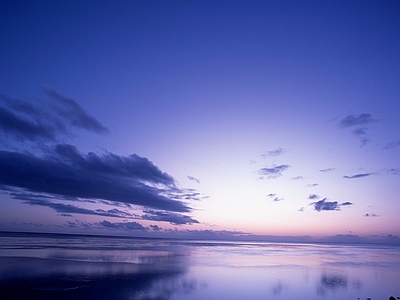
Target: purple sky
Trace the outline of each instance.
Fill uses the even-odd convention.
[[[400,237],[400,55],[400,3],[396,1],[37,1],[3,1],[0,16],[0,201],[0,230],[59,232],[152,236],[230,237],[239,235],[306,236]]]

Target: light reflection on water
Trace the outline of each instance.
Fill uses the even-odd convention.
[[[157,240],[99,237],[51,235],[4,234],[0,235],[0,299],[177,299],[365,299],[369,296],[373,299],[388,299],[390,295],[400,296],[400,248],[389,246],[362,246],[238,243]]]

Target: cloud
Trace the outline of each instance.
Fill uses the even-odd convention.
[[[359,173],[361,174],[357,174],[350,176],[343,176],[343,178],[349,179],[353,179],[367,177],[375,174],[373,173]]]
[[[365,113],[358,115],[350,115],[341,120],[338,124],[340,127],[345,128],[351,128],[358,127],[351,132],[358,138],[360,142],[362,147],[366,145],[369,141],[368,130],[369,129],[365,126],[378,122],[378,120],[372,118],[371,114]]]
[[[286,152],[287,151],[282,148],[277,148],[277,149],[269,151],[264,152],[266,153],[261,154],[261,155],[265,160],[268,157],[273,157],[278,156]]]
[[[34,141],[40,140],[47,141],[55,141],[61,136],[66,136],[71,135],[71,130],[73,127],[89,131],[100,134],[108,133],[108,129],[100,123],[97,119],[90,115],[73,99],[65,97],[56,91],[51,89],[45,89],[44,92],[47,97],[39,100],[33,105],[25,101],[16,99],[12,99],[0,94],[0,132],[13,140]]]
[[[304,212],[304,207],[302,207],[298,209],[298,211],[303,212]]]
[[[320,212],[321,211],[329,211],[340,210],[339,205],[340,204],[336,201],[331,202],[327,201],[327,198],[325,198],[321,200],[316,202],[312,202],[311,205],[313,205],[315,210]]]
[[[31,198],[32,199],[25,199],[25,203],[32,205],[43,206],[51,208],[57,212],[61,213],[61,215],[66,216],[70,216],[73,214],[98,215],[97,216],[113,217],[124,218],[133,216],[131,214],[117,209],[112,209],[108,210],[98,209],[92,210],[84,208],[79,207],[74,205],[52,202],[44,200],[35,199]]]
[[[192,176],[187,176],[190,181],[195,181],[195,182],[200,184],[200,180]]]
[[[308,184],[305,186],[310,187],[314,187],[320,185],[317,183],[311,183],[313,184]]]
[[[386,171],[394,175],[396,175],[400,173],[400,168],[391,168],[387,170]]]
[[[363,113],[359,115],[349,115],[340,121],[339,124],[342,127],[351,127],[356,126],[365,125],[377,122],[377,120],[373,119],[371,114],[367,113]]]
[[[43,157],[38,157],[31,154],[4,151],[0,151],[0,185],[13,187],[36,193],[42,193],[64,197],[71,197],[98,200],[106,200],[113,201],[161,210],[180,212],[187,212],[191,210],[184,202],[170,199],[163,195],[164,190],[168,190],[169,185],[175,192],[180,191],[173,186],[174,182],[172,177],[161,171],[148,160],[136,155],[125,157],[108,153],[102,156],[91,153],[83,155],[78,152],[75,147],[68,145],[58,145],[52,153]],[[158,184],[164,185],[163,189],[154,186]]]
[[[280,198],[276,197],[273,199],[273,202],[278,202],[284,200],[284,198]]]
[[[140,223],[134,222],[110,222],[106,220],[104,220],[98,223],[103,227],[114,230],[120,230],[139,231],[146,231],[146,228],[141,225]]]
[[[369,130],[366,128],[359,128],[352,131],[352,133],[359,139],[361,146],[365,146],[369,141],[369,137],[367,131]]]
[[[391,142],[387,144],[382,148],[384,149],[391,149],[397,147],[399,147],[400,145],[400,140],[396,140],[396,141]]]
[[[312,199],[312,200],[321,198],[317,195],[315,194],[310,194],[308,197],[308,199]]]
[[[300,180],[305,178],[302,176],[295,176],[297,177],[293,177],[290,179],[295,180]]]
[[[55,161],[61,163],[65,162],[76,168],[87,170],[89,172],[111,176],[118,176],[138,179],[138,180],[167,185],[173,185],[174,181],[172,177],[166,173],[163,172],[150,161],[146,158],[133,154],[126,157],[110,153],[99,156],[91,151],[87,155],[83,155],[78,151],[76,147],[68,144],[59,144],[54,147],[54,152],[51,158]]]
[[[151,230],[156,231],[160,231],[163,229],[157,225],[151,225],[149,226]]]
[[[66,97],[53,89],[45,88],[44,91],[47,96],[52,100],[51,105],[56,113],[63,119],[68,121],[73,126],[100,134],[107,133],[108,129],[104,126],[95,118],[89,114],[81,107],[77,101],[71,98]]]
[[[314,210],[319,211],[336,211],[340,210],[340,206],[349,206],[354,204],[350,202],[345,202],[340,204],[336,201],[326,201],[329,199],[325,198],[319,201],[310,203],[310,205],[314,206]]]
[[[276,193],[271,193],[267,195],[267,197],[272,198],[274,198],[276,195]]]
[[[3,133],[8,134],[17,138],[23,139],[34,140],[38,138],[54,140],[56,135],[54,128],[43,122],[29,120],[28,118],[19,116],[12,111],[3,107],[0,107],[0,129]]]
[[[9,143],[3,143],[3,149],[0,148],[0,189],[15,199],[21,200],[26,204],[49,208],[67,217],[77,214],[121,218],[142,218],[124,209],[140,209],[145,212],[143,219],[167,221],[173,224],[190,224],[199,222],[183,214],[193,211],[187,202],[193,200],[198,200],[208,197],[192,189],[179,188],[172,176],[162,171],[148,159],[134,154],[123,156],[108,152],[98,154],[91,152],[82,154],[74,145],[58,142],[74,136],[76,128],[98,134],[108,133],[108,129],[86,111],[77,101],[51,89],[44,89],[44,95],[33,103],[0,95],[0,138],[4,137]],[[92,208],[83,207],[77,203],[89,202]],[[109,205],[111,209],[98,208],[94,205]],[[33,154],[27,150],[33,144]],[[122,226],[135,226],[124,222]],[[187,177],[191,180],[200,181],[193,177]],[[13,151],[5,150],[9,148]]]
[[[334,168],[326,168],[328,169],[322,169],[318,171],[325,173],[328,172],[330,172],[337,170]]]
[[[264,175],[265,175],[269,178],[275,178],[281,176],[283,171],[287,170],[290,166],[288,165],[278,165],[280,166],[275,166],[268,168],[263,168],[259,170],[259,174]]]
[[[367,213],[363,215],[366,217],[379,217],[379,215],[375,213]]]
[[[188,224],[199,223],[198,221],[188,216],[180,214],[175,213],[150,210],[145,210],[144,213],[145,213],[141,218],[145,220],[159,221],[168,222],[174,225],[181,225]]]

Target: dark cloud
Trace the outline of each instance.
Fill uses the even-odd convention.
[[[264,153],[260,155],[265,159],[268,157],[271,157],[278,156],[284,153],[285,152],[287,151],[282,148],[277,148],[277,149],[269,151],[267,151]]]
[[[317,211],[336,211],[340,210],[340,206],[349,206],[354,204],[350,202],[344,202],[340,204],[336,201],[327,201],[328,199],[326,198],[322,199],[322,200],[310,203],[310,205],[314,206],[314,209]],[[315,195],[311,195],[308,197],[313,196]]]
[[[106,220],[102,220],[104,221],[99,222],[100,225],[108,229],[120,230],[137,231],[146,231],[146,228],[141,225],[140,223],[134,222],[110,222]]]
[[[40,138],[45,139],[54,140],[56,135],[54,128],[45,123],[41,121],[33,121],[23,116],[19,116],[10,110],[6,108],[0,107],[0,130],[8,136],[13,136],[19,139],[23,139],[34,140]]]
[[[44,91],[47,96],[52,100],[51,104],[57,114],[64,120],[69,121],[70,125],[83,129],[97,133],[107,133],[108,129],[104,126],[95,118],[89,114],[81,107],[77,101],[71,98],[66,97],[53,89],[45,88]]]
[[[176,224],[199,223],[190,217],[178,214],[192,211],[185,201],[203,199],[205,196],[192,189],[182,189],[177,187],[172,176],[162,171],[147,158],[136,155],[122,156],[107,152],[100,155],[92,152],[83,155],[75,146],[66,143],[56,144],[60,140],[73,136],[72,129],[79,129],[101,134],[107,133],[108,129],[86,111],[74,99],[66,97],[53,89],[44,89],[44,95],[33,104],[25,101],[0,96],[0,137],[7,137],[7,141],[19,141],[8,147],[14,151],[0,150],[0,188],[12,197],[23,201],[27,204],[51,208],[63,216],[79,214],[124,218],[138,218],[138,216],[117,208],[123,207],[129,209],[133,206],[138,206],[149,211],[144,215],[148,219],[158,219]],[[104,204],[114,206],[111,210],[89,209],[64,201],[87,202],[94,204]],[[35,154],[28,152],[30,143],[34,143]],[[22,150],[18,151],[19,142],[22,142]],[[193,177],[188,178],[199,181]]]
[[[269,178],[275,178],[281,176],[283,171],[287,170],[289,167],[289,165],[278,165],[280,166],[275,166],[268,168],[263,168],[259,170],[259,174],[267,176]]]
[[[319,170],[319,171],[324,173],[333,171],[337,170],[334,168],[326,168],[328,169],[323,169]]]
[[[387,144],[382,148],[384,149],[391,149],[397,147],[399,147],[400,145],[400,140],[396,140],[398,141],[394,141]]]
[[[45,94],[47,97],[39,99],[34,105],[22,100],[8,98],[4,95],[0,95],[0,132],[12,139],[17,140],[24,140],[35,141],[39,140],[54,141],[63,136],[71,134],[71,128],[73,127],[101,134],[107,133],[108,129],[100,123],[97,119],[90,115],[73,99],[65,97],[56,91],[51,89],[45,89]]]
[[[200,180],[192,176],[187,176],[189,180],[194,181],[197,183],[200,183]]]
[[[111,176],[118,176],[137,179],[143,181],[168,185],[173,185],[174,181],[172,177],[166,173],[163,172],[150,161],[146,158],[133,154],[126,157],[110,153],[99,156],[92,152],[90,152],[86,155],[82,155],[77,149],[76,147],[68,144],[60,144],[55,146],[54,155],[50,158],[57,162],[62,163],[66,162],[73,167],[90,172]]]
[[[162,194],[163,190],[152,186],[157,184],[172,185],[173,181],[172,177],[162,172],[148,160],[134,155],[127,157],[118,156],[114,154],[109,154],[98,156],[92,153],[85,155],[80,154],[74,147],[67,145],[56,147],[54,152],[44,157],[38,157],[33,155],[14,152],[0,151],[0,185],[24,189],[26,191],[56,195],[63,197],[71,197],[98,200],[108,200],[168,211],[187,212],[191,209],[181,201],[168,198]]]
[[[356,126],[365,125],[377,122],[377,120],[373,119],[371,114],[367,113],[362,113],[364,114],[356,115],[349,115],[340,121],[339,124],[342,127],[349,127]]]
[[[356,174],[351,176],[343,176],[343,178],[349,179],[353,179],[367,177],[375,174],[373,173],[358,173],[360,174]]]
[[[145,220],[159,221],[168,222],[174,225],[181,225],[188,224],[199,223],[198,221],[188,216],[176,213],[174,213],[163,211],[145,210],[144,213],[145,213],[141,218]]]
[[[375,213],[367,213],[363,215],[366,217],[379,217],[379,215]]]
[[[315,199],[319,199],[320,197],[318,195],[314,194],[310,194],[308,197],[308,199],[314,200]]]
[[[108,210],[98,209],[93,210],[79,207],[74,205],[61,203],[52,202],[44,200],[34,199],[26,200],[25,199],[25,203],[32,205],[48,207],[60,213],[65,216],[71,216],[71,214],[78,214],[93,215],[109,217],[113,217],[124,218],[132,216],[131,214],[117,209],[112,209]]]
[[[276,197],[273,199],[273,202],[278,202],[284,200],[284,198],[280,198]]]
[[[339,203],[336,201],[332,201],[334,202],[327,201],[327,198],[325,198],[321,200],[316,202],[312,202],[311,205],[313,205],[315,210],[320,212],[321,211],[329,211],[340,210]]]
[[[150,228],[154,231],[159,231],[163,229],[157,225],[150,225]]]

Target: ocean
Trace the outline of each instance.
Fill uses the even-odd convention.
[[[290,243],[264,243],[153,239],[95,236],[50,234],[8,233],[2,232],[0,236],[0,299],[139,299],[143,300],[186,299],[241,299],[368,299],[388,299],[391,295],[400,300],[400,247],[387,245],[300,244]]]

